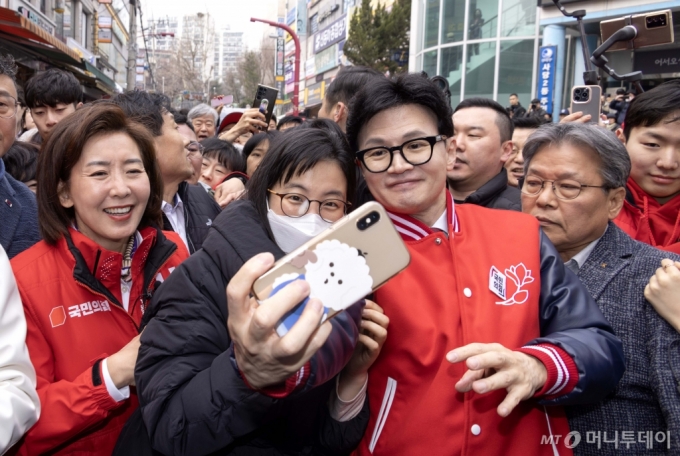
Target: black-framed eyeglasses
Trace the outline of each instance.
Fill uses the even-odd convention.
[[[398,151],[406,162],[414,166],[422,165],[429,162],[433,154],[434,145],[438,142],[448,138],[444,135],[428,136],[407,141],[399,146],[391,147],[381,146],[366,149],[356,152],[356,157],[370,173],[379,173],[387,171],[392,164],[394,152]]]
[[[308,212],[312,202],[319,202],[318,211],[321,218],[327,222],[332,223],[338,220],[346,214],[347,208],[351,203],[338,199],[329,199],[321,201],[317,200],[312,200],[301,194],[295,193],[280,193],[268,189],[269,192],[280,197],[281,203],[281,210],[287,217],[298,218],[304,216]]]
[[[19,104],[15,98],[9,95],[0,95],[0,118],[11,118],[16,115]]]
[[[190,142],[186,147],[186,148],[189,152],[190,155],[198,153],[198,154],[202,154],[204,150],[204,146],[202,146],[199,142],[195,141],[190,141]]]
[[[535,196],[539,195],[543,190],[546,183],[551,183],[553,191],[556,197],[563,200],[573,200],[579,196],[583,188],[597,188],[608,189],[609,187],[605,185],[598,186],[582,184],[577,181],[568,179],[554,180],[544,180],[536,176],[528,176],[519,180],[521,192],[528,195]]]

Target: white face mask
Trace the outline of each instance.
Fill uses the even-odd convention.
[[[268,213],[268,220],[277,245],[286,253],[289,253],[303,244],[316,236],[331,226],[331,223],[324,221],[317,213],[308,213],[302,217],[296,218],[281,215],[277,214],[270,209],[267,201]]]

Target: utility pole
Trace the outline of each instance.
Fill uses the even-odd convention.
[[[127,90],[130,91],[135,89],[136,83],[136,74],[137,42],[136,20],[137,16],[136,12],[137,10],[137,0],[130,0],[130,9],[129,13],[130,17],[129,32],[130,40],[128,44],[128,55],[127,78]]]

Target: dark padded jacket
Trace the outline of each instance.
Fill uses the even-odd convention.
[[[236,368],[227,323],[226,287],[230,279],[249,258],[261,252],[272,252],[278,260],[284,254],[268,236],[252,203],[248,201],[235,201],[217,217],[201,249],[180,265],[158,290],[145,317],[152,315],[142,335],[135,375],[142,413],[154,449],[171,455],[234,454],[262,455],[293,454],[347,454],[359,443],[368,422],[368,402],[358,416],[346,422],[337,422],[330,417],[327,404],[335,385],[334,377],[349,360],[358,336],[361,307],[357,304],[331,320],[333,330],[328,340],[311,360],[311,375],[303,390],[282,399],[274,399],[251,389],[245,385]]]
[[[178,192],[179,196],[183,203],[185,226],[189,252],[191,254],[200,249],[212,223],[219,214],[221,209],[214,199],[200,186],[183,182],[179,185]],[[163,213],[163,229],[169,231],[175,231],[167,217]]]
[[[504,209],[508,210],[521,211],[521,192],[516,188],[508,185],[507,171],[503,168],[499,173],[463,201],[456,200],[456,204],[473,204],[493,209]]]

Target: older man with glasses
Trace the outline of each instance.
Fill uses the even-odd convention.
[[[33,245],[40,240],[37,216],[37,206],[35,195],[23,184],[12,178],[5,170],[4,162],[0,159],[0,244],[4,249],[10,259]],[[16,67],[14,60],[11,56],[0,56],[0,157],[4,156],[13,144],[16,136],[17,92],[15,81]]]
[[[411,74],[392,80],[384,78],[369,81],[351,101],[346,133],[372,196],[385,207],[411,254],[410,266],[375,292],[375,299],[390,319],[390,334],[377,360],[369,372],[368,391],[370,410],[369,427],[357,451],[361,455],[423,454],[434,455],[466,454],[536,456],[572,453],[554,439],[570,432],[560,404],[595,401],[612,391],[623,372],[621,345],[595,303],[574,275],[566,270],[552,244],[544,237],[536,220],[515,211],[492,210],[472,204],[456,204],[446,187],[447,172],[453,168],[456,151],[450,107],[436,85],[419,75]]]
[[[542,127],[530,136],[523,149],[526,177],[521,188],[523,211],[536,217],[546,234],[556,247],[564,264],[577,274],[623,342],[626,370],[615,393],[594,404],[567,407],[571,431],[579,434],[580,444],[574,449],[577,455],[615,455],[622,451],[637,454],[676,454],[680,446],[680,394],[677,388],[680,378],[671,367],[680,365],[680,335],[654,309],[646,300],[644,294],[645,286],[664,258],[680,261],[680,256],[664,252],[632,239],[612,222],[620,212],[626,195],[625,188],[631,165],[627,151],[614,134],[600,127],[585,124],[567,123]]]

